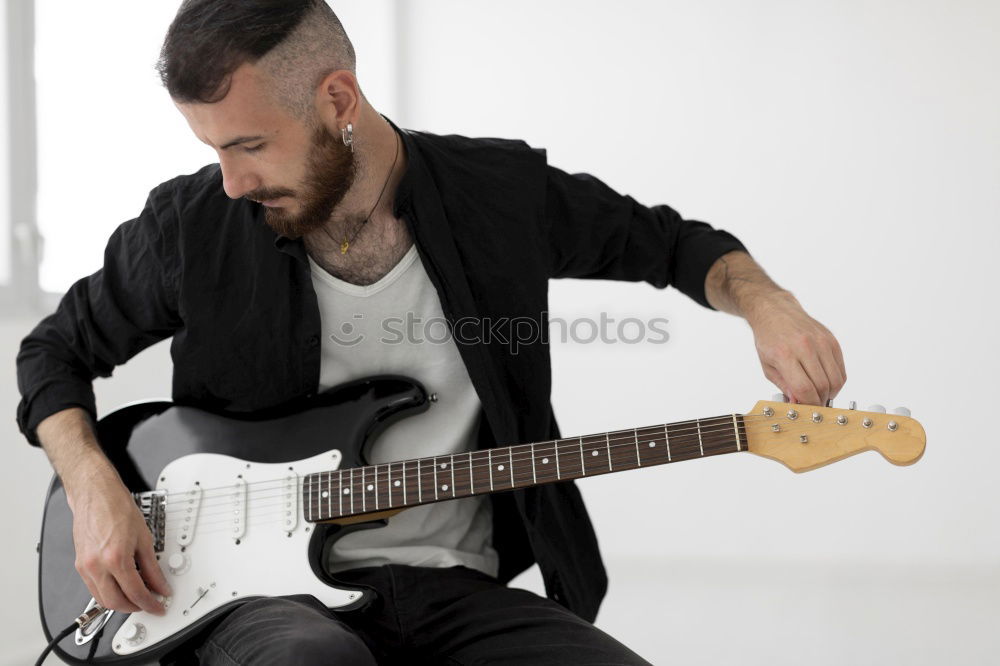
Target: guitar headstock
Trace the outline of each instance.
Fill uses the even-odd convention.
[[[743,417],[749,452],[781,462],[796,472],[805,472],[837,461],[864,451],[876,450],[891,463],[898,465],[909,465],[920,459],[925,449],[926,439],[924,430],[920,423],[909,416],[909,410],[898,408],[891,414],[886,414],[884,407],[872,405],[867,412],[849,408],[821,407],[773,400],[759,402]]]

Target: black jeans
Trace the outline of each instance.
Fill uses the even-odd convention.
[[[377,600],[363,612],[333,613],[312,596],[304,595],[254,600],[236,608],[174,663],[234,666],[413,664],[548,664],[601,665],[649,664],[624,645],[556,603],[530,592],[506,587],[490,576],[465,567],[435,568],[390,565],[363,568],[337,574],[341,581],[370,586],[377,591]]]

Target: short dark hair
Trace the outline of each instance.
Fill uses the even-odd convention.
[[[156,67],[162,82],[173,99],[182,103],[213,103],[222,100],[228,93],[233,72],[245,63],[258,63],[267,57],[267,66],[279,84],[278,97],[293,110],[300,111],[303,101],[313,93],[308,84],[317,85],[329,72],[341,69],[355,70],[355,51],[343,27],[325,0],[184,0],[167,32]]]

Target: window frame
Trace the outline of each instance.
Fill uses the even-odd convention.
[[[7,118],[8,148],[7,155],[9,198],[8,202],[10,263],[10,281],[0,285],[0,307],[8,314],[37,311],[46,307],[39,289],[38,268],[41,245],[37,228],[36,205],[37,188],[36,109],[34,66],[34,0],[8,0],[3,4],[6,15]]]

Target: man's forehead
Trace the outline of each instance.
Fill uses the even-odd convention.
[[[246,64],[236,70],[231,77],[228,90],[224,98],[214,103],[184,102],[174,102],[198,138],[213,147],[221,149],[253,139],[259,139],[277,132],[288,120],[266,92],[261,75],[252,65]]]

